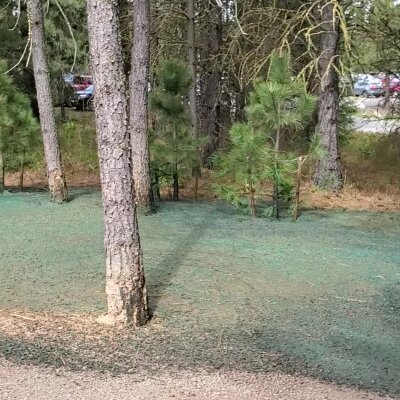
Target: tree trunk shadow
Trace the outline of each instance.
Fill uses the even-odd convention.
[[[150,315],[152,316],[158,308],[160,299],[164,296],[166,290],[171,284],[172,280],[184,263],[185,260],[190,253],[195,247],[208,229],[210,229],[211,220],[207,218],[203,218],[201,222],[192,224],[189,232],[174,237],[174,241],[172,249],[166,254],[164,259],[157,263],[156,268],[151,269],[147,275],[147,281],[149,284],[149,307]]]

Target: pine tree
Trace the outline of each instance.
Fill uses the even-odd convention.
[[[44,149],[47,167],[49,189],[51,200],[61,203],[68,199],[68,194],[65,177],[61,160],[61,155],[54,112],[53,102],[51,94],[50,76],[48,70],[48,64],[46,54],[43,5],[41,0],[28,0],[27,5],[28,13],[31,24],[31,48],[32,62],[34,73],[37,98],[40,116],[40,122],[43,139]]]
[[[108,308],[108,315],[101,321],[113,324],[143,326],[148,320],[147,293],[134,194],[128,121],[128,107],[120,27],[118,15],[118,4],[113,0],[88,0],[87,6],[90,52],[96,95],[94,102],[104,215],[104,243],[106,255],[106,288]]]
[[[267,214],[272,214],[279,219],[279,199],[290,199],[293,189],[294,175],[297,165],[293,160],[294,156],[282,150],[282,139],[285,134],[296,132],[304,128],[305,124],[315,108],[315,98],[306,93],[305,82],[298,80],[293,80],[288,57],[274,54],[271,58],[268,80],[259,79],[254,82],[254,90],[250,95],[249,104],[246,109],[247,123],[236,125],[231,129],[230,134],[232,145],[230,151],[221,157],[219,164],[219,178],[224,177],[229,184],[218,185],[217,193],[224,198],[230,197],[237,205],[240,198],[245,193],[249,198],[248,205],[252,215],[256,214],[255,206],[257,195],[262,189],[262,182],[266,181],[273,184],[273,206],[267,210]]]
[[[196,153],[198,145],[197,140],[192,137],[189,127],[189,122],[184,98],[187,93],[191,83],[191,79],[190,74],[186,65],[179,61],[170,60],[163,63],[159,69],[157,74],[158,84],[158,90],[151,98],[151,105],[158,117],[158,123],[152,139],[153,165],[155,164],[162,175],[172,179],[173,196],[173,200],[179,200],[179,176],[190,169],[196,161]]]
[[[218,167],[216,174],[220,182],[216,187],[217,196],[233,203],[237,208],[244,209],[249,209],[252,216],[256,216],[257,203],[257,199],[263,190],[263,186],[265,175],[265,167],[268,163],[271,156],[271,152],[269,148],[265,146],[265,139],[248,123],[236,123],[232,127],[229,133],[231,142],[231,147],[221,158],[215,157],[214,161]]]
[[[4,191],[4,176],[6,168],[13,170],[19,169],[21,173],[20,184],[22,188],[23,180],[23,173],[24,169],[29,163],[32,150],[39,142],[39,134],[37,121],[32,114],[30,102],[27,96],[16,90],[10,77],[4,74],[5,69],[5,65],[0,65],[0,192]]]

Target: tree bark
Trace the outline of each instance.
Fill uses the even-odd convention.
[[[206,135],[207,141],[203,151],[202,158],[203,165],[211,167],[210,157],[221,147],[225,140],[224,136],[225,132],[225,128],[222,119],[221,90],[220,86],[221,82],[221,61],[219,56],[220,48],[222,44],[222,13],[220,7],[213,3],[209,3],[208,8],[209,9],[210,21],[206,23],[203,33],[203,54],[202,58],[206,60],[203,65],[203,71],[201,79],[201,93],[199,114],[199,131]]]
[[[146,287],[136,210],[134,199],[128,117],[128,103],[117,6],[115,0],[88,0],[87,8],[90,52],[93,76],[96,89],[95,104],[95,113],[103,202],[105,230],[104,241],[106,256],[106,290],[108,306],[108,314],[103,322],[114,324],[140,326],[145,324],[148,319]]]
[[[318,63],[319,76],[321,77],[321,84],[318,105],[318,115],[317,132],[320,137],[320,142],[325,154],[318,162],[314,176],[314,183],[320,187],[332,190],[339,190],[342,185],[341,165],[338,144],[339,129],[338,124],[338,112],[339,82],[337,70],[334,68],[338,66],[339,48],[339,30],[338,17],[335,18],[334,13],[335,12],[333,3],[327,0],[323,0],[321,7],[321,31],[320,46],[321,54]]]
[[[173,176],[173,197],[172,197],[174,201],[179,201],[179,185],[178,170],[177,165],[174,165]]]
[[[299,208],[300,200],[301,176],[302,178],[302,168],[304,157],[305,156],[299,156],[297,160],[297,168],[296,175],[295,192],[295,196],[293,208],[293,213],[292,218],[295,222],[298,218],[299,212],[298,213]]]
[[[188,19],[187,34],[187,53],[189,69],[192,80],[192,83],[189,89],[189,105],[191,128],[193,139],[198,139],[198,122],[197,101],[196,88],[197,84],[196,65],[196,42],[195,19],[195,7],[194,0],[187,0],[186,13]],[[194,186],[195,197],[197,197],[198,185],[201,174],[200,158],[201,158],[200,150],[199,148],[193,164],[192,175],[195,181]]]
[[[150,166],[148,118],[148,100],[149,78],[150,54],[150,4],[149,0],[133,0],[134,11],[133,16],[133,43],[131,55],[130,96],[130,128],[131,134],[132,156],[133,176],[135,184],[136,200],[137,205],[149,212],[154,212],[154,203],[151,184],[150,170]]]
[[[49,73],[45,53],[45,47],[44,28],[42,0],[28,0],[27,4],[29,17],[31,21],[31,36],[32,50],[31,50],[36,89],[40,118],[41,129],[43,138],[45,157],[46,159],[50,196],[52,200],[61,203],[67,200],[68,195],[66,183],[61,161],[61,156],[55,120],[54,109],[51,94]]]
[[[195,35],[195,17],[194,0],[187,0],[187,8],[186,12],[188,20],[187,40],[188,52],[188,61],[190,74],[192,79],[192,83],[189,92],[190,118],[192,131],[192,135],[195,140],[198,136],[198,122],[196,94],[196,58]]]

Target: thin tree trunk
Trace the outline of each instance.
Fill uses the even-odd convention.
[[[249,202],[251,214],[252,218],[256,216],[256,207],[255,194],[254,196],[255,190],[252,184],[250,184],[249,191]]]
[[[196,139],[198,135],[198,123],[196,95],[196,58],[195,35],[195,19],[194,0],[187,0],[187,8],[186,12],[188,20],[187,42],[188,52],[188,59],[189,69],[192,80],[192,84],[189,91],[190,114],[190,118],[192,130],[192,136]]]
[[[179,199],[179,186],[178,169],[176,164],[174,165],[173,178],[173,199],[174,201],[178,201]]]
[[[389,73],[387,73],[385,74],[384,83],[384,101],[383,108],[389,111],[390,111],[390,77]]]
[[[339,48],[339,30],[338,17],[334,15],[335,11],[332,1],[324,0],[321,9],[321,27],[322,31],[320,41],[321,51],[320,58],[318,63],[319,75],[322,78],[318,104],[318,115],[317,132],[320,136],[320,142],[325,154],[318,162],[314,176],[314,183],[320,187],[332,190],[337,190],[341,188],[342,182],[341,165],[338,144],[339,129],[338,124],[338,112],[339,82],[337,70],[334,68],[338,66]]]
[[[277,175],[276,175],[274,179],[273,186],[274,192],[273,199],[274,215],[276,219],[279,219],[279,181]],[[279,159],[280,145],[281,133],[279,128],[276,133],[275,142],[275,147],[274,149],[275,161],[274,167],[277,174],[280,167],[279,164]],[[280,113],[280,109],[279,108],[278,113]]]
[[[186,14],[188,19],[187,34],[187,52],[190,75],[192,79],[192,83],[189,90],[189,104],[190,118],[192,133],[192,137],[197,140],[198,136],[198,125],[197,102],[196,87],[197,83],[196,74],[196,46],[195,42],[196,38],[195,23],[195,7],[194,0],[187,0],[187,5]],[[198,182],[201,174],[200,163],[200,148],[192,169],[192,174],[195,181],[194,186],[196,192],[198,187]]]
[[[106,256],[106,290],[108,306],[108,315],[103,319],[106,323],[140,326],[146,323],[148,319],[146,287],[136,210],[134,199],[128,117],[128,106],[125,75],[118,17],[118,9],[114,0],[88,0],[87,7],[90,51],[93,76],[96,89],[95,104],[95,112],[103,202],[105,230],[104,241]]]
[[[154,168],[153,173],[154,178],[153,187],[154,193],[157,200],[159,201],[161,200],[160,185],[159,170],[158,168]],[[154,195],[153,196],[154,198]]]
[[[59,203],[67,200],[68,195],[66,183],[61,161],[61,157],[54,113],[54,109],[51,94],[49,74],[45,54],[44,24],[43,17],[42,0],[28,0],[27,4],[28,8],[29,17],[31,21],[31,28],[32,58],[40,118],[41,129],[43,137],[44,149],[47,166],[48,180],[51,199]]]
[[[274,188],[273,201],[274,215],[276,219],[279,219],[280,215],[279,214],[279,183],[277,179],[275,177],[273,186]],[[275,169],[277,170],[279,167],[277,161],[275,164]]]
[[[20,164],[20,168],[19,185],[19,190],[22,191],[23,189],[24,180],[24,176],[25,158],[25,152],[24,150]]]
[[[135,184],[136,200],[138,206],[144,209],[148,212],[154,212],[154,204],[151,183],[149,159],[150,161],[149,146],[148,113],[149,65],[150,67],[150,4],[149,0],[134,0],[133,5],[134,9],[133,24],[134,33],[131,60],[130,89],[130,124],[132,151],[132,156],[133,176]]]
[[[0,146],[0,193],[3,193],[5,188],[5,172],[4,161],[3,152]]]
[[[211,20],[206,23],[205,27],[202,31],[202,39],[203,45],[202,58],[206,60],[202,65],[201,86],[199,114],[199,129],[202,134],[206,135],[207,141],[203,150],[202,159],[203,166],[211,167],[211,161],[210,157],[221,147],[225,140],[224,135],[226,131],[224,125],[222,118],[221,91],[221,61],[219,56],[220,48],[222,44],[222,12],[216,3],[211,2],[207,5]]]
[[[295,198],[294,202],[293,211],[293,219],[295,222],[298,218],[298,212],[300,200],[300,189],[301,185],[302,167],[304,158],[305,157],[301,156],[297,158],[298,164],[296,174]]]

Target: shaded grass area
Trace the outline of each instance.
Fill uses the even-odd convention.
[[[93,342],[87,332],[79,334],[67,329],[60,335],[51,335],[37,323],[35,339],[25,339],[0,329],[0,353],[14,360],[127,372],[143,367],[154,369],[161,365],[182,368],[235,368],[253,371],[281,370],[295,374],[307,374],[349,385],[400,394],[400,253],[398,246],[400,235],[400,214],[348,212],[305,212],[297,223],[283,220],[279,222],[240,216],[221,203],[161,203],[160,213],[139,219],[151,307],[155,317],[149,327],[134,333],[122,333]],[[1,196],[0,203],[0,308],[14,312],[22,310],[72,314],[105,312],[101,198],[99,193],[81,190],[74,193],[74,201],[62,206],[50,204],[45,194],[37,193]]]

